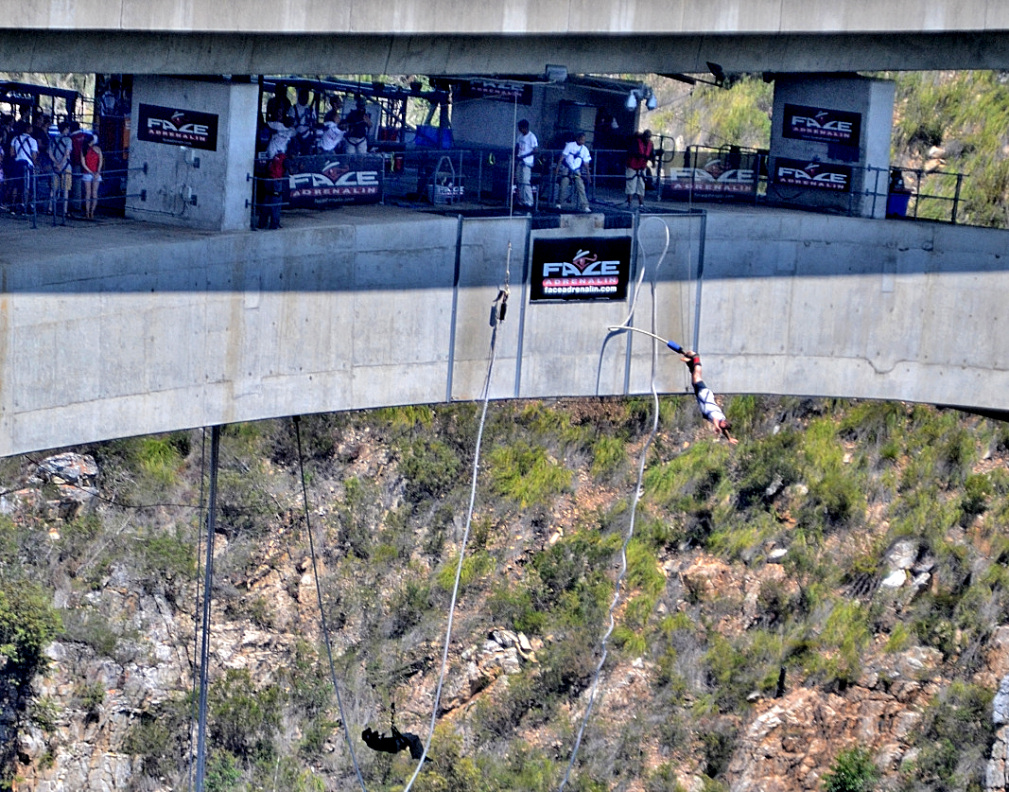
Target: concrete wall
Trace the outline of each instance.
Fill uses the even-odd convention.
[[[203,234],[161,227],[98,229],[76,249],[25,249],[16,262],[3,263],[0,302],[0,455],[158,431],[313,412],[479,398],[494,337],[493,397],[646,393],[651,375],[652,347],[646,338],[606,332],[634,310],[634,323],[701,350],[710,384],[718,391],[880,398],[1004,409],[1009,385],[1009,353],[1002,328],[1009,322],[1009,277],[1006,273],[1005,232],[909,222],[828,217],[806,213],[737,208],[707,215],[648,217],[637,230],[640,248],[627,302],[529,303],[527,253],[535,237],[630,234],[602,228],[601,216],[566,216],[564,229],[531,231],[525,219],[467,220],[372,207],[339,214],[345,221],[266,234]],[[683,365],[663,348],[656,359],[657,387],[668,394],[688,391]],[[511,293],[508,316],[494,334],[489,318],[495,294],[507,282]]]
[[[256,84],[234,84],[212,81],[187,80],[169,77],[138,75],[134,80],[130,140],[130,185],[125,214],[130,218],[215,231],[249,229],[250,213],[248,202],[252,196],[252,185],[247,176],[253,173],[258,110],[259,90]],[[142,104],[209,114],[217,118],[216,143],[211,149],[139,139],[140,128],[139,113]]]
[[[812,72],[899,69],[1009,68],[1009,5],[1000,0],[881,0],[869,6],[864,0],[566,0],[550,3],[510,0],[492,4],[466,0],[350,0],[343,2],[240,0],[186,0],[156,4],[140,0],[44,0],[20,4],[0,32],[0,59],[11,72],[116,72],[140,74],[417,74],[537,74],[549,63],[566,65],[571,73],[707,72],[706,61],[718,62],[728,71]]]
[[[526,0],[504,0],[496,4],[454,0],[348,0],[338,3],[320,3],[313,0],[292,0],[279,4],[265,0],[182,0],[172,3],[153,4],[140,0],[43,0],[20,7],[4,24],[15,29],[71,29],[200,32],[204,31],[282,33],[459,33],[652,32],[731,33],[871,31],[1000,30],[1009,27],[1009,8],[1000,0],[961,0],[956,4],[941,0],[882,0],[873,4],[869,13],[863,0],[646,0],[614,2],[610,0],[557,0],[549,4]]]

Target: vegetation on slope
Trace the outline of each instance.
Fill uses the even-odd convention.
[[[978,682],[993,629],[1007,619],[1009,542],[1002,527],[1009,512],[1008,433],[1002,424],[919,405],[737,397],[727,407],[744,440],[734,449],[710,439],[688,398],[662,399],[660,434],[649,453],[643,496],[606,678],[640,665],[648,690],[633,702],[607,686],[575,767],[574,789],[672,789],[679,777],[701,778],[712,791],[729,781],[742,730],[759,702],[798,688],[847,696],[876,657],[917,647],[936,649],[943,681],[905,742],[911,758],[886,778],[908,789],[979,789],[991,741],[991,686]],[[448,688],[431,751],[435,759],[413,788],[423,790],[553,789],[565,770],[613,589],[614,562],[627,526],[637,455],[649,428],[649,400],[495,404],[490,409],[472,540],[466,552]],[[353,737],[365,723],[385,731],[391,706],[398,703],[399,726],[425,734],[466,503],[479,412],[472,404],[304,418],[303,449],[326,608]],[[290,422],[229,426],[223,439],[215,610],[218,630],[236,624],[273,637],[272,662],[258,671],[214,668],[210,707],[209,789],[337,789],[355,782],[317,631],[303,575],[308,560],[296,443]],[[29,580],[48,596],[21,598],[22,608],[0,607],[0,643],[17,668],[46,673],[40,648],[59,630],[61,643],[129,668],[153,663],[126,614],[109,614],[105,597],[117,588],[157,597],[179,615],[194,613],[202,441],[196,432],[91,447],[103,475],[99,505],[67,521],[46,508],[22,509],[2,523],[1,583]],[[192,702],[184,687],[135,719],[117,749],[142,759],[133,787],[154,788],[162,777],[184,785]],[[536,659],[502,676],[479,676],[466,694],[450,682],[465,672],[465,647],[479,647],[494,627],[524,634],[534,644]],[[105,691],[81,682],[73,700],[40,700],[26,689],[20,701],[22,726],[47,732],[53,756],[59,753],[58,719],[101,707]],[[887,552],[901,539],[912,539],[932,582],[920,591],[886,588]],[[413,769],[408,757],[374,754],[358,743],[357,756],[370,789],[395,790]],[[780,561],[785,576],[763,578],[752,604],[743,605],[741,590],[682,573],[694,563],[760,576]],[[853,753],[833,767],[832,783],[865,769]],[[6,462],[6,486],[32,469],[29,459]],[[55,592],[63,624],[49,603]]]

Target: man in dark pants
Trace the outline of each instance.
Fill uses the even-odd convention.
[[[730,435],[731,425],[717,403],[713,392],[707,387],[702,378],[702,371],[700,358],[698,354],[689,350],[683,350],[681,358],[690,370],[692,383],[696,399],[700,410],[705,419],[711,423],[713,431],[724,436],[732,444],[737,444],[738,440]]]

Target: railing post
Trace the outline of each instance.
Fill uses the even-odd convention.
[[[958,173],[957,176],[955,194],[953,201],[952,216],[951,220],[952,224],[956,224],[957,222],[958,205],[961,189],[963,175]]]

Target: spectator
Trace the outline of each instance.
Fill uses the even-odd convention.
[[[361,96],[357,96],[355,100],[355,108],[345,118],[347,153],[352,154],[366,154],[368,150],[367,137],[372,125],[371,115],[367,112],[365,99]]]
[[[13,186],[14,166],[14,159],[11,153],[11,144],[15,135],[14,130],[14,117],[10,114],[1,114],[0,119],[0,147],[3,151],[0,155],[2,159],[3,191],[2,199],[5,206],[11,206],[11,191]]]
[[[75,213],[82,213],[83,205],[82,195],[83,191],[81,158],[84,142],[91,137],[90,133],[82,129],[79,122],[72,121],[70,127],[70,135],[72,143],[71,160],[71,168],[73,177],[71,209]]]
[[[518,131],[515,144],[516,162],[516,179],[519,190],[518,208],[529,210],[533,209],[533,197],[531,183],[532,168],[535,162],[535,156],[538,149],[538,140],[535,134],[531,132],[528,120],[522,119],[517,123]]]
[[[51,186],[50,211],[54,213],[58,211],[59,199],[62,198],[62,217],[66,216],[68,209],[70,191],[72,187],[72,178],[71,157],[73,142],[69,135],[70,123],[65,120],[59,124],[59,134],[50,146],[48,155],[51,165]]]
[[[569,183],[573,182],[577,201],[578,211],[587,212],[591,211],[587,197],[585,185],[590,178],[587,168],[592,158],[588,149],[585,145],[586,134],[578,131],[574,140],[567,143],[563,149],[557,171],[557,183],[558,187],[556,208],[561,209],[564,202]]]
[[[326,113],[323,119],[324,123],[332,122],[337,124],[341,121],[342,115],[342,98],[337,94],[330,94],[329,99],[330,108]]]
[[[327,153],[339,153],[339,151],[344,145],[345,134],[342,122],[329,121],[325,121],[323,133],[319,143],[320,150]]]
[[[121,81],[117,78],[112,78],[109,82],[107,88],[103,93],[97,103],[97,108],[100,114],[104,117],[115,117],[124,115],[124,101],[121,88]]]
[[[33,116],[32,126],[30,132],[38,147],[37,168],[37,176],[35,185],[36,199],[41,206],[44,202],[47,206],[50,201],[51,173],[52,175],[51,162],[49,155],[50,141],[49,130],[50,116],[43,111],[41,107],[36,107]]]
[[[266,164],[265,175],[262,184],[258,228],[273,230],[281,228],[280,217],[282,205],[283,187],[283,181],[287,173],[287,155],[285,150],[277,150]]]
[[[83,145],[81,162],[82,166],[82,181],[84,194],[85,218],[93,221],[98,202],[99,187],[101,180],[101,173],[104,162],[103,153],[93,137],[88,136]]]
[[[290,116],[279,121],[269,122],[268,127],[273,131],[267,149],[267,156],[272,159],[276,154],[282,152],[287,154],[292,140],[295,134],[293,127],[293,120]]]
[[[643,207],[643,200],[645,193],[648,169],[654,158],[654,148],[651,139],[651,131],[647,129],[641,133],[633,135],[627,153],[625,175],[625,183],[626,205],[629,209],[632,205],[632,198],[637,198],[639,208]]]
[[[38,155],[38,145],[30,133],[30,125],[24,120],[17,122],[15,129],[17,133],[11,144],[11,155],[14,161],[14,170],[12,200],[16,209],[22,209],[27,212],[30,208],[29,201],[32,195],[32,189]]]
[[[310,91],[306,88],[299,88],[297,94],[297,102],[288,113],[292,119],[295,133],[293,154],[312,154],[315,147],[315,135],[317,120],[317,112],[310,102]]]
[[[275,88],[273,97],[267,102],[265,120],[268,126],[271,122],[277,122],[281,121],[289,115],[291,108],[291,104],[288,97],[288,89],[286,83],[278,83]]]

